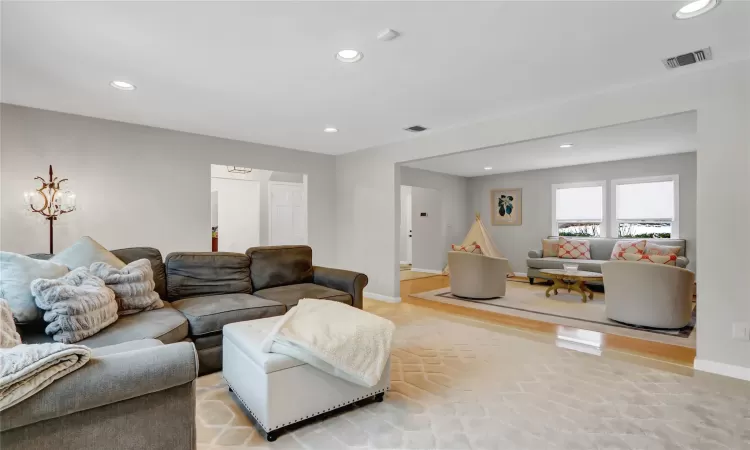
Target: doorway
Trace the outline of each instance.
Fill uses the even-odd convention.
[[[269,221],[269,245],[307,245],[307,231],[306,190],[304,185],[298,183],[278,182],[271,181],[268,185]]]
[[[411,190],[411,186],[401,186],[401,207],[400,230],[400,263],[403,268],[411,268],[412,260],[412,213]]]

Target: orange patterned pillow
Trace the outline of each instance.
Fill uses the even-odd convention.
[[[454,251],[459,251],[471,253],[483,254],[481,248],[478,244],[474,243],[473,244],[467,245],[466,246],[453,244],[451,247],[453,252]]]
[[[612,260],[625,260],[621,255],[622,253],[629,254],[637,254],[639,255],[644,254],[645,249],[647,245],[647,240],[639,240],[637,241],[618,241],[615,245],[610,258]]]
[[[677,255],[673,254],[667,255],[653,255],[643,254],[627,253],[621,252],[619,255],[623,260],[630,261],[669,265],[672,266],[676,266]]]
[[[558,257],[559,251],[559,239],[542,239],[542,257]]]
[[[580,259],[589,260],[591,259],[590,248],[590,241],[584,240],[568,239],[560,236],[559,241],[559,246],[558,257],[562,259]]]
[[[677,256],[682,248],[678,246],[670,246],[654,244],[649,242],[646,246],[644,253],[647,255],[656,255],[663,256],[674,255]]]

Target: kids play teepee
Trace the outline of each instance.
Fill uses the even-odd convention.
[[[497,249],[489,234],[482,223],[479,213],[476,213],[475,217],[475,221],[463,241],[461,245],[466,246],[476,244],[480,247],[483,255],[494,257],[505,258]],[[444,273],[449,273],[449,268],[447,264],[444,269]],[[511,269],[507,276],[510,277],[515,276]]]

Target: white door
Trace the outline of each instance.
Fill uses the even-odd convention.
[[[248,248],[260,245],[260,184],[256,181],[241,180],[220,178],[211,178],[211,190],[217,192],[215,196],[218,224],[218,250],[223,251],[244,253]]]
[[[400,260],[402,263],[409,264],[412,262],[411,250],[412,232],[412,224],[411,193],[411,186],[401,186],[401,200],[400,241]]]
[[[307,244],[307,215],[306,190],[304,184],[275,182],[269,182],[269,245],[290,245]]]
[[[413,238],[412,239],[412,263],[414,270],[442,271],[448,256],[445,247],[445,239],[443,231],[442,202],[440,191],[426,188],[412,187],[411,193]]]

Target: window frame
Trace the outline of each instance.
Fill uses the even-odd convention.
[[[617,218],[617,186],[627,184],[640,184],[658,182],[673,181],[673,215],[671,231],[671,237],[661,239],[680,239],[679,214],[679,174],[672,174],[670,175],[663,175],[643,177],[616,179],[611,180],[610,185],[610,226],[609,233],[614,238],[619,239],[619,222]],[[648,219],[643,220],[648,222]]]
[[[557,189],[581,188],[588,187],[601,187],[602,191],[602,220],[600,226],[600,237],[607,237],[609,230],[607,207],[607,184],[606,180],[600,180],[596,181],[578,182],[551,184],[551,236],[559,236],[559,228],[556,213],[556,208],[557,204],[556,193]]]

